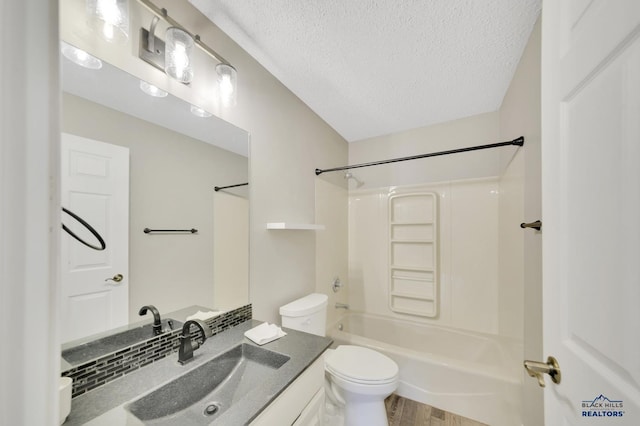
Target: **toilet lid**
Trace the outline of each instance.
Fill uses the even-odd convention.
[[[337,348],[325,358],[325,364],[328,371],[346,380],[359,383],[387,383],[397,379],[399,370],[397,364],[390,358],[376,351],[363,347],[346,345],[342,345]]]

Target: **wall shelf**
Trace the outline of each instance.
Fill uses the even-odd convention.
[[[317,224],[306,224],[283,222],[272,222],[267,224],[266,228],[269,230],[325,230],[325,226]]]

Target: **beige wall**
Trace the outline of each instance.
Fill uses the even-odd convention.
[[[248,172],[247,158],[241,156],[69,94],[63,94],[61,131],[130,148],[130,230],[129,245],[130,321],[139,320],[137,311],[142,305],[153,304],[162,312],[169,312],[194,304],[218,307],[214,297],[214,241],[213,234],[214,202],[214,186],[224,183],[246,181]],[[145,228],[197,228],[198,234],[148,235],[141,232]]]
[[[344,313],[344,309],[335,309],[336,302],[348,303],[349,284],[348,273],[348,192],[344,181],[339,185],[329,182],[322,178],[317,178],[315,187],[316,219],[318,223],[325,225],[325,230],[316,233],[316,292],[328,295],[327,325],[330,326],[337,322]],[[343,286],[336,294],[332,288],[332,284],[337,276]]]
[[[541,219],[541,162],[540,157],[541,123],[540,57],[541,47],[541,27],[539,19],[535,26],[500,110],[500,135],[513,134],[521,134],[525,136],[525,143],[520,161],[521,174],[524,184],[522,222],[530,222]],[[542,254],[541,242],[543,233],[517,229],[518,221],[508,225],[511,232],[521,232],[523,252],[522,257],[523,261],[522,284],[523,311],[524,359],[544,360],[542,352]],[[537,425],[543,423],[543,393],[535,381],[530,379],[523,371],[524,381],[524,409],[523,418],[526,425]]]
[[[355,164],[455,149],[498,142],[499,117],[497,112],[491,112],[448,122],[384,136],[349,143],[349,164]],[[404,185],[496,176],[501,174],[499,150],[483,150],[466,153],[435,157],[353,170],[353,174],[364,183],[359,189],[383,187],[393,185]]]

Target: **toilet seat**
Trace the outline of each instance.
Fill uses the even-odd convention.
[[[346,345],[341,345],[325,357],[325,367],[328,372],[346,381],[366,385],[381,385],[391,383],[398,380],[399,369],[396,363],[388,357],[380,353],[365,347]]]

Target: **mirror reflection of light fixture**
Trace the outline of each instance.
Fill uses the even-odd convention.
[[[76,64],[89,69],[94,69],[96,70],[102,68],[102,61],[99,59],[89,54],[83,50],[79,49],[64,42],[62,42],[61,53],[68,59]]]
[[[194,105],[191,105],[190,110],[191,113],[196,116],[202,118],[207,118],[212,116],[213,115],[209,112],[201,108]]]
[[[123,43],[127,41],[129,34],[129,19],[128,0],[86,0],[86,15],[88,20],[88,24],[98,32],[99,32],[106,41],[114,43]]]
[[[218,75],[217,82],[222,105],[226,107],[235,106],[237,101],[237,70],[232,66],[225,63],[216,64],[216,71]]]
[[[165,65],[164,69],[166,74],[182,83],[188,84],[192,81],[193,75],[193,69],[191,55],[193,49],[194,41],[190,34],[179,28],[175,27],[171,27],[166,30],[165,47]]]
[[[144,93],[153,97],[157,97],[162,98],[167,96],[168,94],[169,93],[143,80],[140,80],[140,88]]]
[[[140,31],[139,58],[145,61],[175,79],[186,84],[190,83],[194,77],[194,72],[190,55],[194,44],[217,62],[216,68],[217,78],[217,93],[220,98],[220,105],[227,107],[234,106],[237,101],[237,71],[229,62],[203,42],[198,35],[193,35],[167,14],[167,10],[159,8],[149,0],[137,0],[154,14],[149,30],[141,27]],[[160,18],[169,24],[164,42],[155,35],[156,26]]]

